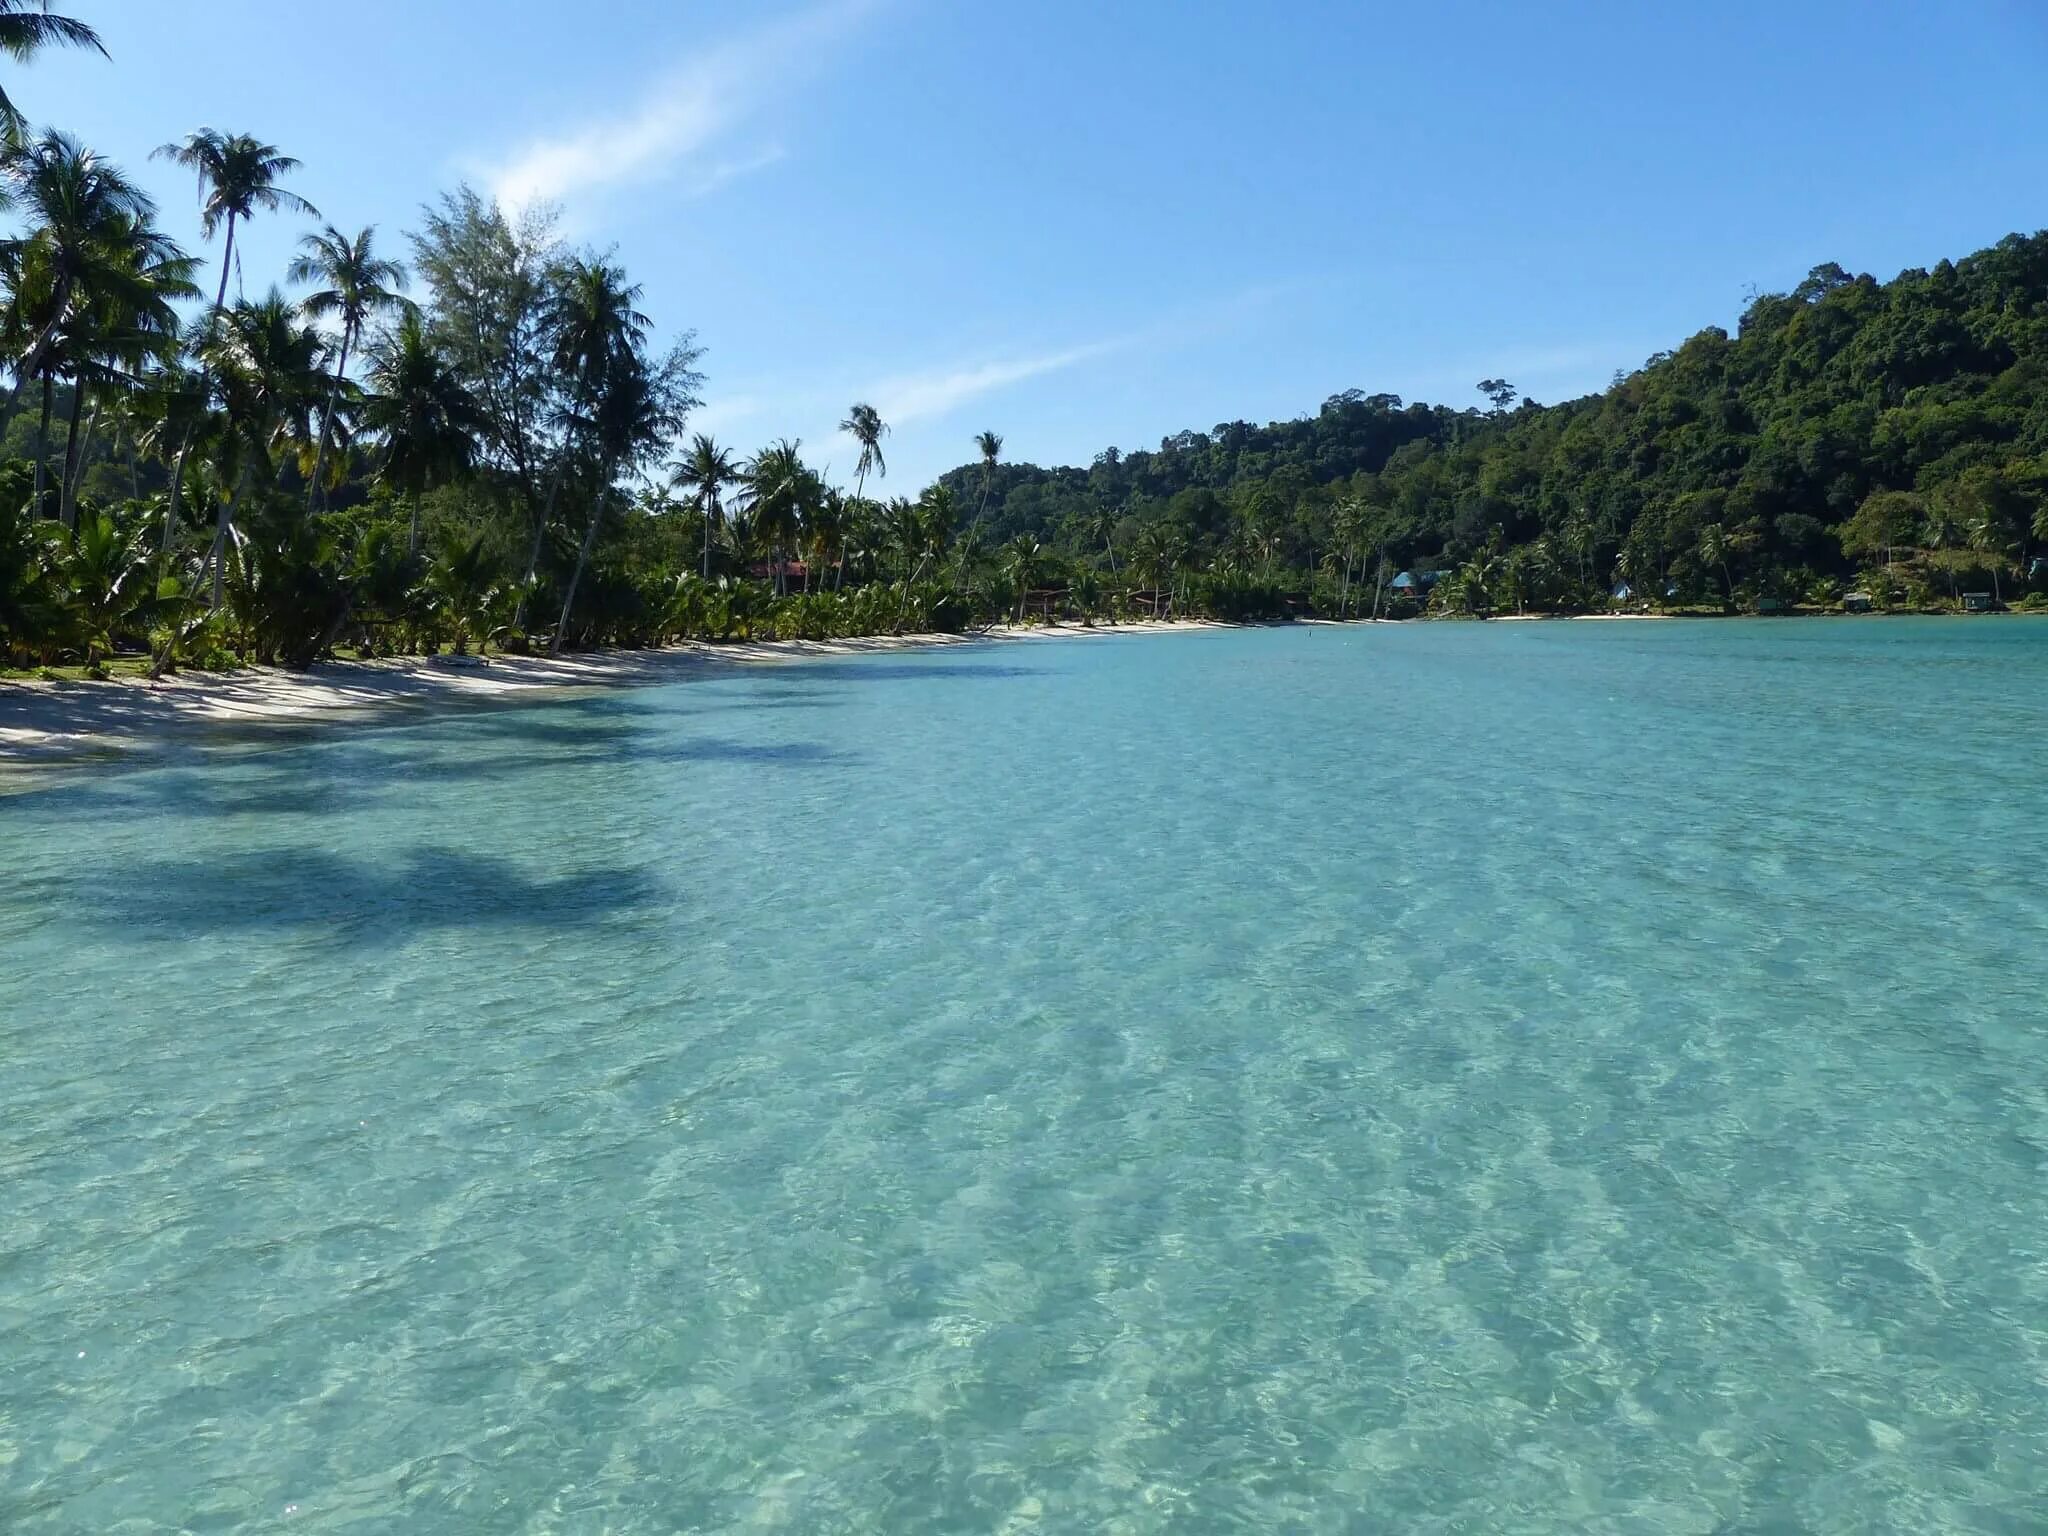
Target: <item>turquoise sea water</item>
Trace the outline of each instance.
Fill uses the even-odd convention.
[[[215,749],[0,800],[0,1531],[51,1532],[2034,1531],[2048,1514],[2048,622],[1874,621],[1317,628],[1067,641],[861,658]]]

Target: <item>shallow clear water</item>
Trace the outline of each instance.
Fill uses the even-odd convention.
[[[1323,628],[1073,641],[861,658],[219,750],[0,799],[0,1524],[7,1532],[1336,1531],[2023,1531],[2048,1509],[2048,802],[2048,623],[1881,621]]]

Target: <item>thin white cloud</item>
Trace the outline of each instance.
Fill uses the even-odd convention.
[[[945,416],[969,401],[1017,383],[1069,368],[1121,348],[1127,341],[1118,338],[1039,355],[902,375],[879,382],[868,393],[883,419],[892,425]]]
[[[830,56],[831,46],[851,25],[875,8],[874,0],[831,0],[719,43],[664,72],[631,110],[609,114],[534,140],[484,171],[485,184],[508,211],[583,198],[616,187],[677,179],[688,195],[698,195],[782,158],[784,151],[776,144],[720,154],[722,144],[770,103],[770,94],[813,72]]]

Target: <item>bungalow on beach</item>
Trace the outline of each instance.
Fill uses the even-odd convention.
[[[1997,605],[1992,594],[1987,592],[1967,592],[1962,594],[1962,608],[1965,613],[1989,613],[1994,611]]]
[[[1874,603],[1870,593],[1858,590],[1845,594],[1842,600],[1843,611],[1847,613],[1870,613]]]

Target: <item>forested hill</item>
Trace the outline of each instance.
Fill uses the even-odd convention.
[[[1157,451],[1105,452],[1087,470],[970,463],[943,477],[970,510],[987,494],[984,538],[1043,537],[1165,520],[1200,544],[1252,529],[1281,559],[1298,564],[1328,545],[1332,512],[1349,497],[1366,509],[1370,536],[1397,562],[1453,566],[1477,553],[1543,542],[1559,564],[1599,581],[1618,571],[1636,580],[1729,583],[1846,569],[1879,541],[1935,549],[2003,541],[2007,558],[2029,539],[2048,492],[2048,231],[1882,282],[1824,264],[1790,293],[1756,297],[1734,336],[1711,326],[1594,396],[1548,407],[1510,400],[1491,412],[1405,404],[1395,396],[1349,391],[1326,400],[1315,416],[1261,427],[1240,422],[1166,439]]]

